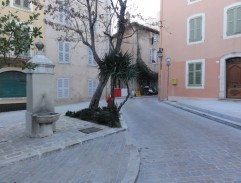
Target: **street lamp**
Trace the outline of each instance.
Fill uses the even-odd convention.
[[[159,62],[160,65],[158,69],[158,101],[161,101],[161,76],[162,62],[163,53],[164,49],[163,48],[159,48],[158,52],[157,50],[157,55],[160,60],[160,64]]]
[[[166,63],[168,70],[167,83],[167,101],[168,99],[168,94],[169,80],[169,67],[171,64],[171,58],[169,57],[166,58]]]

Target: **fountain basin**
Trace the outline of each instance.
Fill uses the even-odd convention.
[[[51,124],[59,119],[60,115],[59,113],[51,112],[47,112],[45,113],[36,113],[32,115],[32,118],[34,122],[41,124]]]

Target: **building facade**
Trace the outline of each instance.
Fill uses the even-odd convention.
[[[161,36],[160,47],[164,49],[161,69],[159,77],[161,77],[161,92],[160,99],[165,99],[167,98],[175,100],[179,98],[201,98],[224,99],[228,98],[237,99],[241,99],[241,2],[236,0],[219,0],[215,5],[210,5],[210,1],[204,0],[182,0],[177,3],[173,0],[161,0],[161,18],[163,27],[161,30]],[[171,58],[171,64],[169,67],[169,78],[168,75],[168,68],[166,65],[166,58]]]
[[[26,74],[24,70],[20,67],[12,66],[13,65],[6,67],[0,67],[0,104],[11,103],[25,103],[26,101]],[[6,8],[1,9],[1,15],[8,14],[9,11],[13,13],[19,17],[21,22],[22,21],[26,21],[33,12],[38,13],[40,14],[37,21],[34,22],[34,25],[30,25],[31,29],[31,26],[42,27],[42,30],[41,28],[43,38],[41,40],[44,44],[45,42],[45,32],[44,34],[45,26],[43,19],[44,15],[43,10],[35,10],[35,6],[27,1],[21,0],[10,0],[10,2],[9,6],[5,7]],[[19,58],[24,60],[28,60],[33,56],[36,54],[36,50],[35,46],[31,46],[29,51],[26,53],[20,55]],[[14,57],[14,55],[11,56]]]
[[[140,24],[136,22],[135,22],[128,24],[130,25],[126,28],[125,35],[126,39],[123,40],[122,49],[122,51],[126,52],[127,51],[132,54],[134,63],[136,62],[138,57],[145,63],[150,70],[157,73],[158,71],[158,67],[159,59],[158,55],[159,47],[159,31],[153,28]],[[131,85],[131,89],[137,91],[137,90],[141,90],[141,87],[150,86],[157,88],[157,82],[155,83],[151,83],[147,81],[143,82],[145,83],[136,83]]]
[[[57,105],[80,102],[90,100],[94,93],[98,84],[98,67],[95,61],[91,49],[80,42],[79,43],[62,40],[59,38],[65,34],[65,32],[57,31],[50,26],[44,23],[44,19],[48,17],[48,14],[44,14],[44,8],[40,11],[35,11],[35,6],[27,1],[21,0],[11,0],[9,6],[4,9],[1,13],[4,14],[4,10],[7,14],[8,11],[15,12],[19,16],[20,20],[26,20],[33,12],[41,14],[35,23],[38,27],[42,27],[43,38],[35,40],[35,42],[40,41],[44,43],[44,54],[52,61],[55,66],[54,71],[54,81],[53,85],[55,86],[55,104]],[[0,104],[13,103],[26,103],[26,75],[25,71],[18,67],[4,67],[0,69]],[[96,49],[101,58],[108,51],[109,47],[107,39],[105,37],[101,39],[96,38]],[[69,25],[65,18],[66,16],[61,6],[54,16],[56,23],[63,25]],[[23,56],[27,61],[36,54],[36,50],[35,46],[32,46],[28,54]],[[96,31],[104,31],[98,23],[94,26]],[[108,85],[103,92],[103,97],[107,96],[107,92]],[[46,8],[48,1],[41,1],[40,3],[44,4]],[[105,3],[109,1],[102,1]]]
[[[48,58],[52,60],[55,66],[55,81],[53,84],[55,87],[55,104],[57,105],[87,101],[91,99],[98,85],[98,66],[94,59],[91,49],[80,41],[78,42],[70,40],[71,41],[66,41],[65,39],[61,39],[61,37],[65,37],[66,32],[60,31],[52,28],[52,26],[46,25],[45,28],[46,38],[46,42],[45,53]],[[67,7],[61,7],[61,3],[59,9],[53,16],[49,17],[46,14],[46,18],[50,18],[54,17],[53,21],[58,24],[65,26],[74,26],[69,23],[68,16],[64,10]],[[109,51],[109,46],[107,38],[105,37],[98,38],[96,35],[96,49],[101,59],[105,53]],[[103,28],[100,23],[97,22],[95,25],[95,32],[97,36],[100,33],[104,32]],[[102,96],[104,99],[109,93],[108,88],[108,84],[103,91]],[[106,8],[108,1],[103,1],[102,4]],[[79,21],[78,26],[81,26],[81,21]],[[88,29],[87,32],[88,35]]]

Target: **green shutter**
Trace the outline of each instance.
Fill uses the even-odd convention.
[[[202,84],[202,63],[198,62],[200,63],[189,63],[188,66],[188,86],[201,86]]]
[[[202,16],[198,16],[200,17],[196,17],[190,20],[189,25],[190,26],[189,29],[189,42],[194,42],[203,40],[202,39]]]
[[[196,25],[195,28],[196,26],[195,33],[195,41],[201,41],[202,39],[202,17],[198,17],[194,20],[196,20],[195,23],[196,21]]]
[[[229,9],[227,12],[227,35],[233,35],[234,33],[234,11],[235,13],[234,9]]]
[[[236,24],[236,28],[235,33],[241,33],[241,6],[237,7],[236,11],[237,11],[236,15],[237,14]]]
[[[0,73],[0,98],[11,98],[22,97],[26,97],[26,74],[21,72],[15,71],[6,71],[8,72],[4,72]]]
[[[202,79],[201,81],[202,75],[202,64],[200,63],[196,63],[195,66],[195,74],[196,72],[195,77],[195,84],[197,85],[201,85],[202,83]]]
[[[194,40],[195,25],[195,19],[191,19],[189,23],[189,27],[190,25],[189,29],[190,33],[189,31],[189,42],[193,42]]]

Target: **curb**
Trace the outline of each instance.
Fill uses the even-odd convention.
[[[135,183],[137,179],[139,173],[140,165],[140,156],[138,148],[132,145],[128,145],[130,149],[130,156],[127,169],[126,173],[124,177],[121,182],[122,183]]]
[[[172,104],[174,103],[164,101],[163,103],[186,111],[192,113],[206,118],[212,120],[221,124],[223,124],[234,128],[237,129],[241,130],[241,123],[236,122],[231,120],[225,119],[221,117],[217,116],[218,113],[209,114],[211,113],[210,110],[209,113],[203,112],[203,110],[196,107],[194,107],[190,105],[190,107],[187,107],[187,105]],[[204,110],[207,111],[208,111],[208,110]]]
[[[199,107],[193,106],[189,104],[187,104],[180,102],[176,102],[177,105],[182,106],[196,110],[200,112],[203,112],[208,114],[211,115],[226,119],[227,120],[233,121],[239,123],[241,123],[241,118],[235,117],[225,114],[224,114],[217,112],[205,109]]]
[[[0,168],[3,167],[16,163],[25,161],[30,160],[35,160],[43,158],[55,153],[58,153],[68,149],[76,147],[80,145],[91,141],[109,136],[115,134],[122,132],[127,130],[128,128],[125,122],[121,116],[120,120],[122,128],[115,128],[105,129],[99,132],[94,133],[78,139],[76,139],[76,141],[71,142],[61,146],[62,145],[57,145],[54,147],[50,149],[45,149],[30,153],[31,154],[25,154],[21,156],[16,157],[9,160],[2,161],[0,164]]]

